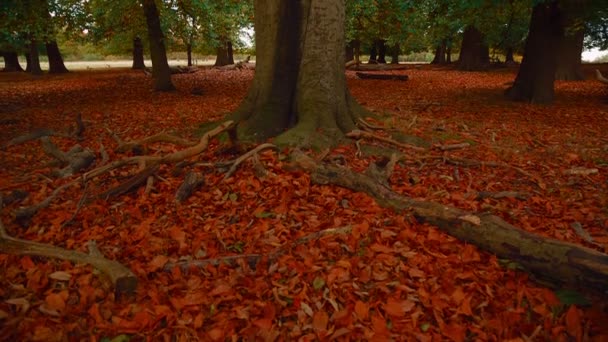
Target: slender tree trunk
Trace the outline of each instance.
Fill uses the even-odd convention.
[[[40,65],[38,49],[38,44],[36,40],[32,39],[30,43],[29,56],[30,56],[28,64],[28,68],[30,69],[30,73],[34,75],[40,75],[42,74],[42,70]]]
[[[400,47],[400,46],[397,42],[391,49],[391,64],[397,64],[399,63]]]
[[[344,133],[353,130],[357,119],[364,111],[353,99],[347,90],[344,69],[344,56],[345,34],[344,28],[345,12],[344,0],[303,0],[298,2],[289,0],[255,0],[255,21],[257,60],[255,77],[248,94],[237,111],[228,118],[239,120],[238,135],[241,139],[262,140],[276,136],[274,143],[320,147],[337,143]]]
[[[385,41],[381,39],[376,41],[376,45],[378,50],[378,60],[377,58],[378,63],[385,64],[386,64],[386,48]]]
[[[463,37],[458,64],[458,69],[468,71],[474,71],[486,69],[489,65],[489,49],[486,43],[485,44],[483,33],[473,26],[468,26],[465,30]]]
[[[581,57],[583,49],[584,33],[583,29],[570,34],[567,33],[560,42],[558,46],[557,55],[557,68],[555,76],[556,80],[564,80],[569,81],[584,80],[585,78],[582,69],[582,64]]]
[[[161,28],[158,9],[154,0],[141,0],[147,25],[150,44],[150,52],[152,63],[152,76],[154,80],[154,89],[160,91],[170,91],[175,89],[175,88],[171,80],[171,71],[168,64],[164,42],[164,36]]]
[[[142,41],[140,37],[136,36],[133,40],[133,46],[132,59],[133,57],[132,65],[132,69],[139,70],[141,70],[145,69],[144,54],[144,49]]]
[[[515,63],[514,58],[514,52],[512,47],[508,47],[505,54],[505,63],[510,64],[511,64]]]
[[[370,53],[370,55],[368,63],[373,64],[377,64],[378,62],[377,60],[378,56],[378,52],[376,42],[374,41],[371,46]]]
[[[557,0],[538,4],[533,8],[529,32],[527,37],[523,59],[514,83],[505,93],[507,97],[513,100],[544,104],[553,102],[554,96],[554,82],[557,63],[556,55],[559,43],[563,36],[562,17]]]
[[[25,53],[26,65],[25,72],[30,73],[31,73],[31,57],[29,52],[27,52]]]
[[[355,41],[350,41],[345,47],[345,62],[348,62],[354,59],[354,47],[353,42]]]
[[[4,59],[5,64],[4,71],[7,72],[14,72],[23,71],[23,70],[18,60],[18,55],[16,52],[12,51],[4,51],[1,53]]]
[[[217,52],[216,62],[215,62],[214,66],[221,66],[234,64],[232,44],[231,41],[224,39],[220,39],[220,44],[218,45]]]
[[[192,62],[192,44],[190,43],[188,43],[186,47],[187,47],[187,62],[189,67],[193,65]]]
[[[53,40],[45,43],[47,54],[49,65],[49,73],[54,74],[67,73],[68,69],[66,68],[61,54],[57,45],[56,41]]]
[[[435,50],[435,54],[433,59],[430,64],[443,64],[446,62],[445,57],[445,55],[446,43],[444,39],[436,48]]]
[[[360,64],[360,40],[357,39],[352,41],[354,52],[354,58],[357,65]]]
[[[446,54],[446,63],[448,64],[452,63],[452,50],[451,45],[446,47],[445,56]]]

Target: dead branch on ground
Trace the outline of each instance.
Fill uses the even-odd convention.
[[[372,178],[343,167],[319,163],[302,152],[295,150],[292,154],[292,165],[310,173],[314,184],[333,184],[356,191],[364,192],[373,197],[381,206],[392,208],[398,212],[409,211],[421,222],[427,222],[462,241],[468,242],[501,258],[514,260],[538,278],[545,280],[555,285],[594,290],[604,294],[608,288],[608,255],[585,247],[533,234],[511,225],[500,218],[490,214],[469,212],[441,204],[413,199],[396,193],[388,187],[380,184]]]
[[[71,261],[75,263],[85,263],[93,266],[109,277],[114,287],[117,296],[134,293],[137,285],[137,278],[133,272],[123,265],[116,261],[110,260],[105,258],[98,249],[94,241],[89,241],[88,246],[89,253],[87,254],[81,252],[68,250],[58,247],[46,244],[10,237],[0,219],[0,252],[3,253],[17,255],[27,255],[54,258]],[[2,200],[0,197],[0,210],[2,207]]]

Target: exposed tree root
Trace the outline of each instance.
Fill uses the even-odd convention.
[[[314,159],[297,150],[292,153],[293,164],[301,169],[310,172],[312,181],[318,184],[333,184],[356,191],[364,192],[373,197],[381,206],[393,208],[398,211],[411,210],[418,220],[432,224],[449,234],[463,241],[468,242],[501,258],[514,260],[539,279],[558,286],[565,286],[583,289],[591,289],[605,294],[608,287],[608,256],[595,250],[569,243],[533,234],[511,225],[494,215],[473,213],[431,202],[415,200],[398,194],[369,176],[357,173],[347,168],[331,165],[320,165]]]
[[[274,149],[278,149],[275,145],[267,143],[258,146],[252,150],[242,155],[235,160],[230,168],[226,173],[224,177],[225,179],[230,177],[237,169],[240,164],[246,160],[256,155],[260,152],[266,149],[272,148]]]
[[[54,246],[16,238],[9,236],[1,220],[0,221],[0,252],[9,254],[20,255],[28,255],[55,258],[63,260],[68,260],[77,263],[85,263],[90,264],[108,276],[114,286],[116,295],[131,294],[135,291],[137,284],[137,279],[133,272],[123,265],[118,262],[106,259],[99,251],[94,241],[89,241],[88,246],[89,254],[68,250]],[[0,209],[2,206],[2,201],[0,197]]]
[[[116,134],[111,134],[117,141],[119,145],[116,149],[117,152],[133,152],[137,154],[142,154],[147,150],[146,145],[154,143],[161,142],[169,143],[181,146],[193,146],[197,144],[197,141],[192,141],[175,136],[163,132],[152,136],[147,137],[137,141],[130,141],[126,142],[120,139]]]
[[[192,267],[203,268],[210,265],[215,266],[226,264],[232,266],[238,266],[238,261],[242,260],[246,261],[250,268],[255,268],[260,261],[265,258],[270,262],[273,262],[277,258],[297,246],[307,243],[312,240],[321,238],[330,235],[342,235],[349,234],[352,230],[352,226],[345,226],[343,227],[331,228],[312,233],[297,239],[293,242],[275,249],[273,251],[266,254],[254,254],[234,255],[215,258],[202,260],[186,260],[167,263],[164,267],[164,271],[171,271],[174,267],[179,267],[183,270],[187,270]]]
[[[392,145],[411,150],[418,151],[426,151],[427,149],[409,144],[401,143],[392,139],[383,137],[372,133],[359,130],[354,130],[346,134],[347,137],[356,139],[360,139],[364,138],[369,139],[381,141]]]

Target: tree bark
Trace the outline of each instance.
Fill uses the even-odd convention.
[[[146,18],[150,45],[150,52],[152,63],[152,75],[154,82],[154,89],[158,91],[169,91],[176,90],[171,80],[171,71],[168,64],[164,42],[164,36],[161,27],[158,9],[154,0],[141,0],[142,2],[144,14]]]
[[[143,44],[140,37],[136,36],[133,40],[133,46],[132,59],[133,57],[132,65],[132,69],[137,70],[141,70],[145,69],[144,54],[144,49]]]
[[[1,54],[4,58],[5,66],[3,71],[8,72],[15,72],[24,71],[19,63],[18,59],[18,55],[16,52],[12,51],[2,51]]]
[[[508,47],[505,54],[505,63],[515,63],[514,58],[514,52],[512,47]]]
[[[435,54],[433,59],[430,64],[445,64],[446,60],[445,59],[445,55],[446,43],[444,39],[435,49]]]
[[[368,63],[373,64],[377,64],[378,62],[377,57],[378,59],[378,52],[376,42],[374,41],[371,46],[370,51],[370,55]]]
[[[47,54],[49,65],[49,73],[54,74],[66,73],[69,72],[65,65],[57,44],[56,41],[53,40],[45,43]]]
[[[377,62],[381,64],[386,64],[386,48],[385,41],[381,39],[380,39],[376,41],[376,45],[378,50],[378,55]]]
[[[579,30],[571,34],[566,34],[560,42],[557,49],[557,68],[555,78],[557,80],[576,81],[585,79],[582,67],[581,55],[583,50],[584,32],[583,30]]]
[[[533,9],[529,31],[525,46],[523,59],[513,86],[508,89],[505,94],[509,99],[541,104],[553,103],[554,97],[554,83],[557,64],[556,56],[559,43],[563,36],[562,17],[557,0],[536,5]]]
[[[188,43],[186,47],[187,47],[187,63],[188,67],[191,67],[193,65],[192,62],[192,44],[190,43]]]
[[[28,68],[30,69],[30,73],[34,75],[40,75],[42,74],[42,70],[40,65],[38,49],[38,44],[36,40],[32,39],[30,43],[29,52]]]
[[[276,144],[321,147],[337,143],[348,132],[354,129],[356,121],[365,112],[352,98],[346,87],[344,64],[345,33],[344,29],[345,9],[344,0],[305,0],[298,2],[287,0],[255,0],[255,23],[257,56],[256,71],[252,85],[245,99],[232,117],[240,121],[237,132],[240,139],[262,141],[274,136]]]
[[[486,43],[485,44],[483,33],[473,26],[467,26],[464,32],[463,37],[458,64],[458,69],[466,71],[477,71],[486,69],[489,65],[489,49]]]
[[[355,59],[354,48],[354,41],[355,40],[351,41],[345,46],[345,62],[348,62]]]
[[[220,43],[217,48],[217,55],[216,60],[214,66],[222,66],[234,64],[232,44],[230,40],[220,39]]]
[[[451,46],[447,46],[445,51],[446,59],[446,63],[448,64],[452,63],[452,50]]]
[[[397,64],[399,63],[400,47],[400,46],[397,42],[391,49],[391,64]]]

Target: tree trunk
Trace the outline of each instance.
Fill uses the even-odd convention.
[[[348,62],[354,59],[355,58],[354,53],[354,40],[346,44],[345,51],[345,62]]]
[[[40,75],[42,74],[42,70],[40,65],[38,49],[38,44],[36,40],[32,39],[30,43],[29,54],[28,66],[26,66],[30,69],[30,73],[34,75]]]
[[[505,95],[512,100],[543,104],[553,103],[554,95],[554,82],[557,63],[556,56],[558,45],[563,36],[563,32],[561,16],[557,0],[538,4],[533,9],[529,31],[525,46],[524,56],[516,78],[514,84],[506,91]]]
[[[557,49],[557,68],[555,78],[557,80],[576,81],[585,79],[582,69],[581,55],[583,50],[584,32],[583,30],[579,30],[571,34],[566,34],[560,42]]]
[[[140,37],[135,37],[133,40],[133,46],[132,59],[133,57],[132,65],[132,69],[137,70],[141,70],[145,69],[144,55],[144,51],[143,44]]]
[[[458,64],[458,69],[468,71],[477,71],[486,69],[489,65],[489,49],[487,45],[484,41],[483,33],[473,26],[467,26],[464,32],[463,37]]]
[[[357,39],[352,41],[354,52],[354,58],[357,65],[361,64],[360,63],[360,40]]]
[[[31,73],[31,60],[30,53],[28,52],[25,53],[26,65],[25,72],[30,73]],[[29,49],[28,50],[29,52]]]
[[[162,31],[159,17],[159,13],[154,0],[141,0],[147,25],[150,45],[150,52],[152,63],[152,76],[154,80],[154,89],[160,91],[170,91],[175,89],[175,88],[171,80],[171,71],[168,64],[164,42],[164,36]]]
[[[400,45],[398,43],[394,45],[391,50],[391,64],[398,64],[399,62],[400,49]]]
[[[191,67],[193,65],[192,62],[192,45],[193,44],[189,43],[187,45],[187,63],[188,67]]]
[[[1,53],[4,59],[5,64],[4,71],[7,72],[14,72],[23,71],[23,70],[18,60],[18,55],[16,52],[12,51],[4,51]]]
[[[368,63],[375,64],[379,63],[378,62],[377,60],[378,56],[378,53],[377,46],[375,42],[373,42],[371,46],[370,53],[370,55]]]
[[[45,43],[47,54],[49,65],[49,73],[54,74],[67,73],[69,70],[65,67],[64,62],[58,47],[57,42],[53,40]]]
[[[344,28],[345,8],[343,0],[303,0],[299,2],[288,0],[255,0],[255,22],[257,59],[255,76],[249,92],[237,111],[231,116],[240,121],[237,132],[240,139],[262,141],[275,136],[275,143],[282,145],[292,145],[322,147],[337,143],[348,132],[354,129],[356,121],[365,111],[356,103],[347,90],[344,69],[344,56],[345,34]]]
[[[446,62],[445,58],[445,54],[446,44],[444,39],[435,49],[435,54],[433,59],[430,64],[443,64]]]
[[[382,64],[386,64],[386,48],[385,41],[383,40],[378,40],[377,39],[376,44],[378,51],[378,57],[377,62]]]
[[[444,61],[448,64],[452,63],[452,50],[451,46],[447,46],[445,52],[446,57],[446,61]]]
[[[514,52],[512,47],[508,47],[505,54],[505,63],[515,63],[514,58]]]
[[[220,43],[217,48],[217,54],[216,61],[214,66],[222,66],[234,64],[232,44],[230,40],[220,39]]]

